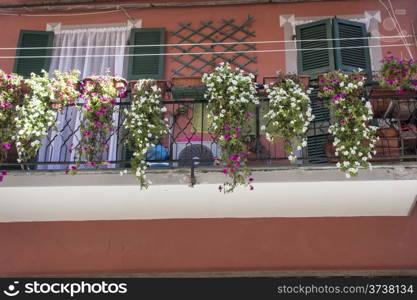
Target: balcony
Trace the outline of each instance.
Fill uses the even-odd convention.
[[[324,103],[313,94],[313,112],[317,117],[308,130],[308,146],[297,154],[298,161],[290,163],[280,141],[269,143],[261,132],[263,111],[268,110],[268,99],[263,99],[261,105],[253,108],[254,117],[249,128],[245,129],[245,143],[249,152],[249,163],[255,179],[255,191],[242,188],[232,194],[224,195],[218,192],[217,186],[225,180],[224,176],[214,164],[214,159],[221,151],[216,142],[218,138],[207,132],[205,100],[172,99],[169,88],[163,103],[167,109],[165,117],[169,120],[169,133],[146,155],[149,166],[148,176],[153,183],[148,190],[140,190],[133,175],[119,175],[130,166],[128,149],[124,146],[127,133],[123,128],[123,122],[130,105],[129,99],[120,99],[114,114],[115,130],[108,138],[110,149],[101,157],[108,164],[97,169],[87,166],[81,166],[78,176],[65,175],[66,168],[76,162],[71,149],[79,140],[79,127],[75,109],[69,108],[59,117],[59,131],[52,130],[45,140],[36,160],[21,164],[11,160],[0,166],[9,170],[9,174],[0,187],[0,220],[7,221],[125,219],[251,217],[305,217],[330,216],[407,215],[414,203],[417,192],[417,134],[414,130],[417,118],[417,94],[403,95],[379,95],[369,86],[365,95],[371,101],[380,131],[381,138],[376,147],[377,153],[373,159],[373,170],[360,170],[359,177],[348,179],[335,167],[337,160],[327,131],[333,116]]]

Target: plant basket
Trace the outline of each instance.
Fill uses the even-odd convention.
[[[328,162],[331,163],[337,163],[338,161],[338,159],[335,154],[335,147],[332,142],[328,142],[324,147],[326,157],[328,158]]]
[[[304,86],[305,89],[309,88],[310,76],[306,75],[299,75],[297,76],[300,84]],[[268,76],[263,78],[263,84],[275,84],[278,82],[279,78],[278,76]]]
[[[171,83],[171,88],[172,98],[175,100],[200,100],[204,99],[205,86],[200,77],[173,77]]]
[[[167,87],[167,81],[163,80],[156,80],[156,84],[161,91],[162,95],[162,99],[165,99]],[[137,81],[135,80],[136,81],[131,81],[130,80],[129,85],[131,92],[131,94],[133,95],[135,94],[134,89],[135,91],[134,86],[136,85]]]

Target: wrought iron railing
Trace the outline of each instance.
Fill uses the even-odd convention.
[[[214,158],[222,152],[217,143],[217,137],[210,133],[207,117],[207,100],[166,100],[162,103],[167,109],[165,116],[168,120],[169,126],[169,131],[167,135],[161,138],[160,142],[147,153],[147,160],[151,168],[209,167],[214,165]],[[249,156],[249,164],[253,166],[295,166],[311,164],[333,164],[337,161],[332,148],[331,137],[328,133],[328,127],[333,122],[331,113],[328,109],[326,103],[318,98],[316,94],[318,88],[313,86],[312,101],[313,109],[316,119],[311,123],[308,132],[308,146],[297,153],[299,159],[295,162],[289,163],[281,141],[270,143],[260,131],[261,125],[266,125],[263,116],[268,109],[269,103],[264,97],[260,105],[252,107],[254,115],[249,126],[244,129],[244,140]],[[381,163],[407,161],[417,161],[417,93],[402,95],[381,95],[368,88],[364,95],[371,101],[376,117],[373,124],[381,127],[380,133],[381,138],[376,147],[377,153],[373,160]],[[14,156],[10,155],[8,161],[0,165],[3,168],[16,168],[46,170],[66,169],[77,160],[73,149],[80,142],[80,112],[74,107],[67,107],[63,114],[57,114],[58,129],[51,129],[47,137],[43,140],[41,148],[36,159],[25,163],[19,164]],[[109,150],[102,153],[102,159],[108,163],[104,168],[127,168],[130,164],[130,152],[125,142],[128,133],[123,126],[127,111],[130,106],[130,99],[120,99],[116,106],[114,114],[114,125],[115,129],[108,137]]]

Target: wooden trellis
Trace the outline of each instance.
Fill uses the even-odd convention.
[[[253,21],[253,16],[249,16],[242,24],[236,24],[233,19],[222,19],[220,23],[216,24],[212,21],[202,22],[197,26],[193,26],[192,23],[179,23],[179,29],[170,33],[170,43],[176,44],[237,42],[236,43],[215,45],[181,45],[171,46],[176,50],[185,53],[195,52],[200,53],[245,51],[256,50],[256,44],[251,44],[243,43],[256,36],[255,32],[248,29]],[[179,56],[173,56],[172,60],[176,63],[176,67],[172,69],[172,77],[197,76],[201,76],[203,73],[212,71],[215,65],[223,61],[228,62],[236,67],[238,67],[247,72],[256,73],[256,69],[251,68],[251,64],[256,63],[257,57],[250,53],[245,53],[240,52],[236,53],[214,53],[209,55],[195,54],[191,54]]]

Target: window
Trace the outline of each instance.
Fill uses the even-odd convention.
[[[362,70],[370,75],[371,73],[371,67],[366,27],[364,23],[357,22],[335,18],[331,19],[327,19],[296,26],[296,34],[298,53],[297,59],[298,63],[298,73],[310,75],[313,77],[319,74],[335,70],[351,71],[358,70]],[[308,50],[310,49],[318,49],[316,50]]]
[[[331,19],[326,19],[300,25],[296,27],[298,73],[309,75],[314,79],[320,74],[336,70],[351,71],[356,71],[361,70],[371,76],[371,66],[366,27],[364,23],[357,22],[335,18]],[[328,131],[331,121],[331,115],[328,108],[320,103],[320,100],[317,95],[318,91],[316,86],[310,96],[313,113],[316,117],[310,125],[308,136],[307,154],[311,163],[318,163],[327,162],[325,152],[325,145],[328,141],[329,137]]]
[[[130,56],[125,60],[125,54],[158,54],[163,52],[163,46],[147,47],[126,47],[126,45],[156,45],[165,43],[165,30],[161,28],[136,29],[126,25],[113,26],[114,25],[93,27],[89,25],[58,30],[57,32],[47,31],[32,31],[22,30],[20,34],[18,48],[37,48],[35,49],[17,49],[14,71],[28,78],[32,72],[39,74],[43,68],[51,73],[55,70],[66,71],[77,69],[81,71],[81,78],[85,78],[95,74],[105,74],[108,69],[111,75],[115,74],[131,80],[142,78],[162,79],[164,75],[164,57],[160,55]],[[45,162],[74,161],[75,157],[75,151],[70,151],[80,142],[79,129],[82,115],[72,107],[67,107],[63,114],[57,114],[57,131],[52,131],[43,141],[37,160]],[[103,160],[119,160],[122,151],[118,147],[118,137],[116,133],[110,137],[108,153],[103,153]],[[117,127],[119,115],[116,111],[113,115],[113,125]],[[55,169],[60,169],[64,167],[59,165],[46,165],[42,168]],[[33,56],[42,56],[37,59]]]

